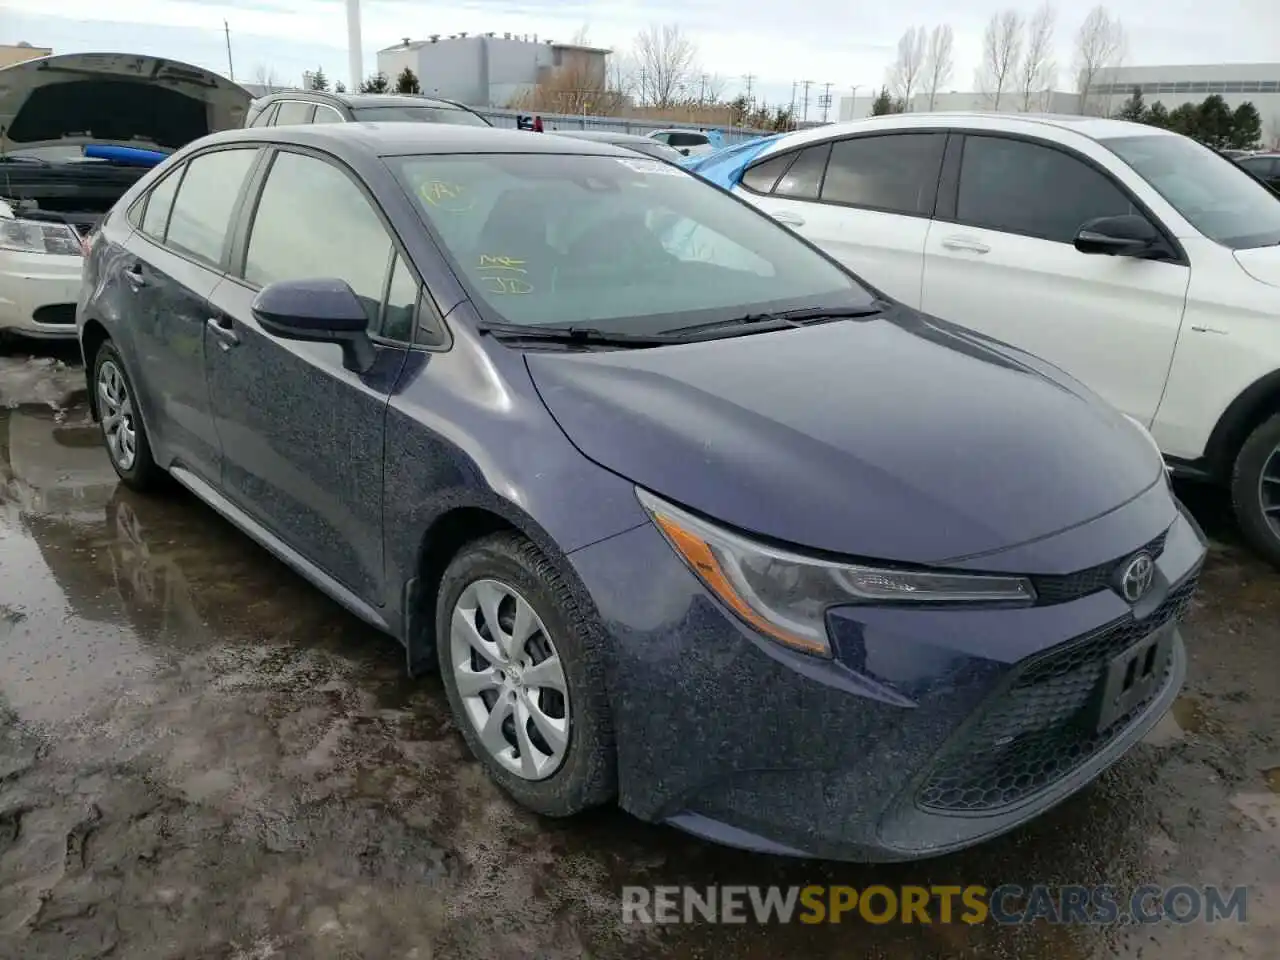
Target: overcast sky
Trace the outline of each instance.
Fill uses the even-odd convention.
[[[883,82],[900,36],[910,26],[949,23],[955,31],[955,69],[949,89],[973,90],[984,25],[993,12],[1010,6],[1031,13],[1040,0],[904,0],[856,5],[846,0],[653,0],[647,3],[605,0],[363,0],[364,71],[376,69],[376,50],[409,38],[459,32],[536,33],[540,38],[566,41],[586,25],[591,43],[620,50],[630,49],[636,33],[649,23],[678,23],[696,44],[702,69],[720,77],[729,96],[744,88],[744,74],[755,74],[755,91],[773,101],[790,102],[793,79],[832,84],[832,95],[847,94],[855,83],[861,93]],[[0,43],[24,41],[59,52],[114,51],[161,55],[228,72],[223,20],[229,22],[235,78],[252,83],[263,70],[272,70],[280,82],[299,83],[302,71],[321,65],[331,78],[347,80],[345,5],[337,0],[0,0]],[[1129,40],[1128,65],[1280,61],[1280,0],[1110,0],[1105,6],[1125,25]],[[1090,4],[1060,2],[1056,37],[1061,87],[1067,88],[1075,33]]]

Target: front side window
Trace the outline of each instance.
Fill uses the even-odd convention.
[[[335,165],[310,156],[281,151],[276,155],[263,188],[249,237],[243,276],[249,283],[260,286],[283,280],[335,278],[345,281],[362,301],[371,329],[376,331],[393,245],[385,226],[363,193],[349,177]]]
[[[651,159],[575,155],[472,155],[393,158],[390,162],[408,193],[416,199],[482,313],[499,322],[533,325],[591,324],[616,332],[658,332],[775,308],[871,305],[871,297],[848,274],[767,217],[678,168]]]
[[[163,242],[174,198],[182,176],[180,168],[165,176],[149,193],[140,227],[143,233],[158,241]]]
[[[402,258],[396,255],[392,269],[381,329],[382,336],[402,342],[412,342],[414,338],[420,289],[417,279]]]
[[[352,112],[355,122],[419,122],[486,127],[491,125],[483,118],[467,110],[451,107],[411,104],[362,107],[353,107]]]
[[[1185,137],[1165,134],[1104,139],[1100,142],[1127,164],[1203,235],[1229,248],[1240,249],[1280,244],[1280,200],[1273,191],[1246,174],[1233,162]]]
[[[279,105],[273,125],[278,126],[304,124],[310,123],[314,108],[313,104],[297,101],[283,101]]]
[[[932,215],[946,139],[946,135],[937,133],[914,133],[853,138],[833,143],[820,198],[826,202],[855,205],[895,213],[928,216]]]
[[[245,178],[257,154],[257,148],[219,150],[198,156],[189,161],[173,204],[165,236],[167,244],[194,255],[215,266],[220,264],[234,208]]]
[[[972,135],[965,139],[957,197],[957,221],[973,226],[1071,244],[1083,223],[1098,217],[1126,215],[1139,212],[1109,178],[1081,160],[1061,150],[1024,141]]]

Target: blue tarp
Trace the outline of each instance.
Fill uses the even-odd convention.
[[[737,184],[745,167],[763,150],[784,134],[775,134],[735,144],[705,155],[687,158],[681,165],[709,181],[727,189],[731,188]]]
[[[168,154],[162,152],[128,147],[92,144],[83,146],[83,154],[86,158],[101,159],[120,164],[147,167],[154,167],[167,158]]]

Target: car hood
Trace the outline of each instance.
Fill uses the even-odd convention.
[[[1242,268],[1254,279],[1267,284],[1280,287],[1280,246],[1272,246],[1238,250],[1234,251],[1234,256]]]
[[[85,53],[39,58],[0,69],[0,152],[64,145],[102,144],[176,149],[207,134],[242,126],[251,98],[248,92],[228,79],[202,68],[172,60],[146,56],[105,53]]]
[[[525,362],[546,406],[576,447],[591,460],[666,498],[740,530],[814,550],[900,562],[941,563],[1008,548],[1084,523],[1120,506],[1161,480],[1163,463],[1131,423],[1074,381],[1028,355],[902,308],[868,321],[836,321],[804,328],[651,349],[585,353],[528,352]]]

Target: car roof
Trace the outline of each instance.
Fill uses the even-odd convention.
[[[620,132],[608,131],[561,130],[547,131],[548,132],[577,139],[590,141],[622,144],[627,143],[644,143],[648,144],[652,142],[650,137]]]
[[[1022,133],[1043,136],[1051,130],[1077,134],[1096,140],[1128,136],[1178,136],[1173,132],[1135,122],[1088,116],[1032,113],[1012,115],[973,111],[892,114],[832,123],[788,134],[775,141],[767,152],[856,133],[923,128],[961,128]]]
[[[524,154],[598,155],[635,158],[632,151],[606,143],[559,136],[546,137],[530,131],[487,127],[408,122],[356,122],[341,124],[297,125],[235,129],[214,134],[197,141],[200,146],[241,142],[263,142],[310,146],[340,155],[345,153],[384,157],[389,156],[439,154],[485,154],[489,153]]]
[[[264,106],[275,100],[300,100],[330,103],[337,103],[352,107],[399,106],[410,104],[448,108],[469,109],[453,101],[445,99],[412,94],[338,93],[332,91],[298,90],[296,91],[280,91],[258,98],[255,103]]]

